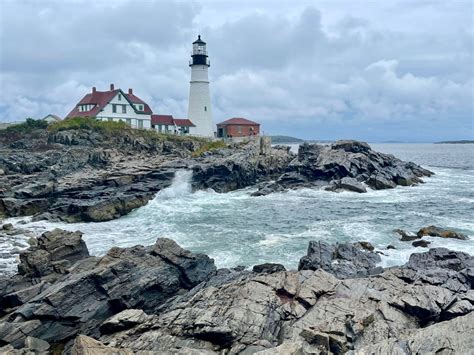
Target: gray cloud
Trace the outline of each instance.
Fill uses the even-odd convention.
[[[192,40],[200,30],[208,44],[211,62],[211,91],[216,122],[234,116],[243,116],[262,122],[265,132],[291,134],[308,138],[329,138],[350,137],[369,140],[389,139],[422,140],[468,138],[473,136],[473,33],[469,2],[449,2],[427,1],[419,2],[393,1],[367,5],[337,1],[319,3],[317,9],[306,2],[246,2],[231,2],[228,7],[216,2],[138,1],[77,1],[7,1],[2,3],[1,27],[0,120],[18,120],[28,116],[41,117],[50,112],[65,115],[92,86],[105,89],[111,81],[124,89],[131,87],[157,111],[182,117],[186,115],[189,74],[187,63]]]

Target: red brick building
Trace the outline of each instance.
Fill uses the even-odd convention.
[[[260,131],[260,124],[243,118],[232,118],[217,124],[217,137],[231,138],[240,137],[246,137],[259,135]]]

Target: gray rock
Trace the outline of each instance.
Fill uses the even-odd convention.
[[[365,276],[381,272],[383,270],[375,265],[381,261],[380,255],[370,250],[369,245],[357,243],[352,244],[348,243],[332,245],[318,241],[313,241],[309,243],[307,255],[300,259],[298,270],[316,270],[320,268],[340,278],[358,277]]]
[[[421,238],[421,237],[414,233],[400,229],[397,229],[393,231],[401,236],[400,240],[403,241],[411,241],[416,240]]]
[[[23,303],[20,296],[14,297],[9,293],[1,297],[19,303],[0,323],[0,343],[10,343],[16,347],[24,346],[25,336],[33,336],[49,342],[61,342],[80,333],[99,336],[99,327],[104,321],[122,310],[139,307],[144,311],[153,311],[171,297],[190,289],[215,274],[216,269],[211,259],[204,255],[190,253],[182,249],[170,240],[158,239],[156,245],[146,248],[139,246],[124,249],[120,248],[113,248],[102,258],[89,257],[75,262],[66,275],[50,274],[44,277],[53,283],[47,287],[30,290],[38,292],[32,297],[28,294]],[[43,244],[45,249],[63,256],[62,250],[55,244]],[[7,281],[7,290],[16,288],[8,285],[13,281]],[[41,275],[45,274],[40,269],[34,268]],[[48,253],[43,248],[41,252]],[[17,283],[25,282],[20,279]]]
[[[50,348],[50,344],[47,342],[40,339],[29,336],[25,338],[25,347],[32,351],[36,353],[40,353],[48,351]]]
[[[412,243],[412,246],[417,247],[421,247],[428,248],[431,243],[431,242],[424,240],[417,240]]]
[[[2,227],[3,230],[8,231],[12,230],[13,229],[13,225],[10,223],[6,223],[8,224],[4,224]]]
[[[37,240],[37,246],[32,246],[26,250],[20,253],[20,263],[18,267],[20,274],[28,276],[38,277],[47,275],[49,273],[63,269],[60,266],[67,262],[72,263],[81,259],[88,257],[89,253],[86,245],[82,239],[82,233],[65,231],[60,229],[55,229],[52,231],[43,233]]]
[[[277,272],[286,271],[285,267],[283,265],[274,263],[263,263],[265,264],[261,264],[253,266],[253,271],[257,273],[273,273]]]
[[[136,325],[144,323],[146,321],[147,317],[146,313],[139,309],[127,309],[111,317],[104,322],[100,327],[100,332],[103,334],[107,334],[130,328]]]

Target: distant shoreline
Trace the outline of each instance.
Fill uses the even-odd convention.
[[[434,142],[434,144],[474,144],[474,140],[457,140],[453,141],[446,141]]]

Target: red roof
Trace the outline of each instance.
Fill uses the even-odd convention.
[[[87,117],[85,116],[93,117],[97,115],[115,96],[119,92],[131,103],[136,103],[144,105],[144,111],[137,111],[137,113],[151,114],[152,112],[149,106],[142,100],[133,94],[125,94],[120,88],[115,90],[105,91],[94,91],[85,95],[74,108],[65,118],[76,117]],[[85,105],[88,104],[95,104],[95,106],[92,110],[88,111],[79,111],[78,106],[81,105]]]
[[[142,112],[148,114],[152,114],[152,111],[148,104],[147,104],[141,99],[132,93],[127,93],[129,94],[124,94],[128,99],[131,102],[135,104],[143,104],[144,106],[144,110],[138,112]]]
[[[217,124],[218,126],[225,125],[247,125],[256,126],[254,125],[260,126],[260,124],[249,120],[244,118],[232,118]]]
[[[151,124],[154,125],[174,125],[173,115],[151,115]]]
[[[191,127],[195,127],[195,125],[188,119],[174,119],[174,124],[175,122],[176,126],[182,127],[187,126]]]

